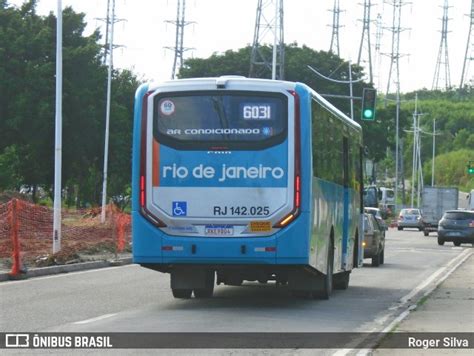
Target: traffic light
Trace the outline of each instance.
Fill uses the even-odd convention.
[[[376,89],[368,88],[364,88],[363,90],[362,103],[362,110],[361,112],[362,120],[366,120],[371,121],[375,120],[375,113],[376,93]]]
[[[468,168],[468,174],[474,174],[474,161],[469,161]]]

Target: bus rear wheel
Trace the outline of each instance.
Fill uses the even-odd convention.
[[[192,293],[192,289],[172,289],[172,293],[174,298],[181,299],[188,299],[190,298]]]
[[[334,274],[333,283],[334,289],[338,289],[343,290],[347,289],[349,286],[350,276],[350,272],[342,272],[344,273],[339,273],[335,275]]]
[[[214,271],[210,271],[206,273],[205,282],[205,284],[204,288],[200,288],[194,289],[194,294],[195,298],[208,298],[212,297],[214,289],[215,277],[215,275]]]

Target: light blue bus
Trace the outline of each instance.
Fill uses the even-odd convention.
[[[297,296],[328,299],[333,288],[347,289],[352,269],[362,264],[362,149],[362,129],[305,84],[238,77],[189,79],[141,85],[136,92],[134,117],[132,187],[133,192],[132,215],[133,261],[144,267],[170,274],[172,292],[175,298],[212,297],[215,284],[241,285],[243,281],[276,282]]]

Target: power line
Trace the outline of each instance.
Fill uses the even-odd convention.
[[[257,7],[254,34],[251,53],[249,77],[255,77],[259,78],[263,76],[266,70],[272,72],[272,79],[284,80],[285,53],[284,36],[284,13],[283,0],[258,0]],[[261,48],[264,45],[266,40],[269,43],[273,43],[273,49],[271,59],[269,54]]]

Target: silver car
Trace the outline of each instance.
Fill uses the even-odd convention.
[[[407,209],[401,209],[398,220],[398,230],[402,230],[405,228],[416,228],[420,231],[423,231],[424,225],[422,215],[420,209],[412,208]]]

